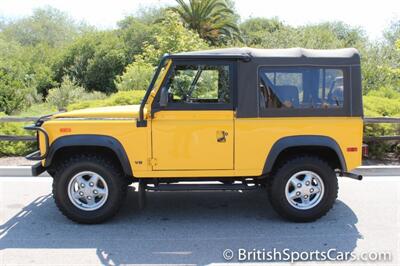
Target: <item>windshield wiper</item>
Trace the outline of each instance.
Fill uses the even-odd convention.
[[[198,71],[195,76],[193,80],[189,89],[189,91],[187,95],[188,98],[190,98],[195,87],[201,75],[203,69],[200,67],[199,66]]]

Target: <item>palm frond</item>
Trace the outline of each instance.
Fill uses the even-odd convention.
[[[222,39],[236,38],[240,39],[240,32],[233,16],[234,12],[227,4],[225,0],[176,0],[178,6],[173,8],[174,11],[179,14],[185,25],[189,28],[197,32],[200,36],[202,38],[213,44],[215,44]]]

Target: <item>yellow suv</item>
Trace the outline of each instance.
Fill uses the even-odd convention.
[[[328,212],[337,197],[338,187],[337,176],[361,177],[349,172],[361,164],[361,155],[363,124],[360,60],[357,50],[351,48],[334,50],[232,48],[171,54],[163,57],[140,105],[96,108],[60,113],[43,117],[26,129],[38,131],[39,150],[26,158],[40,160],[32,169],[34,176],[46,171],[53,177],[53,194],[58,207],[68,218],[81,223],[99,223],[111,217],[117,212],[125,197],[127,186],[134,181],[139,183],[140,202],[143,206],[146,191],[213,190],[242,190],[266,188],[273,208],[282,216],[292,221],[303,222],[316,220]]]

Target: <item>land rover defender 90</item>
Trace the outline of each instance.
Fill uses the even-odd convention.
[[[338,192],[338,176],[362,178],[349,172],[361,164],[363,124],[360,60],[357,50],[351,48],[335,50],[233,48],[179,53],[166,55],[162,59],[140,105],[97,108],[64,112],[43,117],[27,129],[37,131],[39,150],[26,158],[40,161],[32,169],[34,176],[46,171],[53,177],[53,194],[56,204],[63,214],[74,221],[82,223],[99,223],[113,216],[124,201],[129,183],[138,182],[139,202],[143,205],[146,191],[215,190],[240,190],[265,189],[273,208],[283,217],[296,222],[314,221],[327,213],[334,203]]]

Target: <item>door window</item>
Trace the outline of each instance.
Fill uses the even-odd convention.
[[[185,64],[180,64],[178,65],[174,65],[166,84],[169,94],[168,106],[187,104],[193,105],[208,104],[222,105],[231,103],[230,70],[230,65]]]

